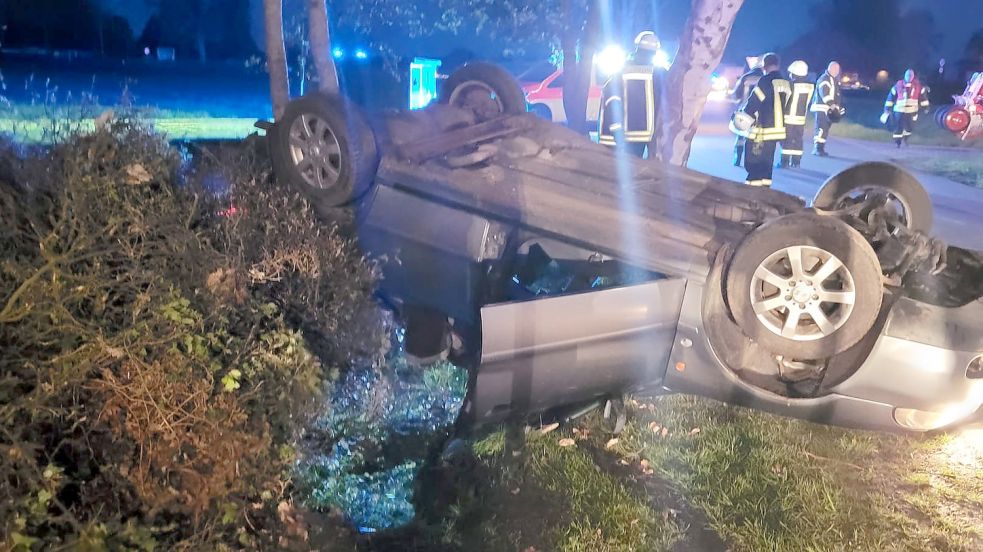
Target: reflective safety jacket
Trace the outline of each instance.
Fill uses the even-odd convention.
[[[754,141],[780,141],[786,139],[786,130],[784,121],[786,108],[792,93],[791,85],[778,71],[774,71],[761,78],[748,99],[742,110],[755,118],[756,124],[748,131],[747,139]]]
[[[810,104],[815,89],[815,85],[804,77],[791,77],[791,96],[786,108],[784,120],[786,125],[797,126],[805,126]]]
[[[657,128],[659,102],[661,97],[662,70],[652,65],[631,64],[625,67],[621,74],[613,76],[604,86],[599,121],[599,143],[613,147],[619,140],[635,143],[651,143],[656,136]]]
[[[832,76],[824,72],[817,82],[811,111],[819,113],[828,113],[831,106],[837,106],[841,105],[841,95],[840,86]]]
[[[884,107],[885,111],[893,111],[897,113],[913,114],[918,112],[920,108],[929,108],[928,92],[927,88],[922,86],[919,81],[916,79],[911,82],[906,82],[900,79],[893,88],[889,91]]]

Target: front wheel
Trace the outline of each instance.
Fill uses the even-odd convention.
[[[874,251],[860,233],[837,219],[812,213],[797,213],[775,219],[750,234],[736,250],[727,273],[726,294],[731,313],[744,333],[772,353],[794,360],[812,360],[832,357],[847,350],[861,340],[874,326],[882,301],[881,269]]]
[[[271,138],[271,153],[277,177],[292,186],[319,207],[338,207],[362,196],[371,185],[379,160],[373,132],[357,107],[341,97],[312,94],[289,103],[282,117],[275,125]]]

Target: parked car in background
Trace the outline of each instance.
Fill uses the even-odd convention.
[[[529,111],[547,120],[562,124],[567,122],[567,116],[563,103],[563,92],[565,84],[563,68],[556,68],[547,61],[519,76],[521,87],[527,102]],[[588,92],[587,113],[587,121],[596,122],[599,116],[604,80],[599,76],[595,66],[591,76],[591,84]],[[542,72],[544,68],[553,70],[540,80],[537,78]]]

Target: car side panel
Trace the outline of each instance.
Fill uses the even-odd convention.
[[[683,279],[668,279],[642,284],[579,294],[488,306],[481,310],[482,344],[481,359],[472,396],[472,413],[478,423],[503,419],[514,413],[529,413],[609,395],[659,386],[664,376],[686,283]]]
[[[408,303],[434,308],[452,317],[472,322],[478,310],[478,294],[484,278],[483,262],[498,260],[503,253],[507,236],[507,227],[475,214],[449,207],[388,186],[375,186],[375,195],[359,227],[359,243],[366,253],[382,260],[383,278],[380,284],[383,291]]]

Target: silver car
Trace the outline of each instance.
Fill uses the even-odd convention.
[[[684,169],[629,158],[524,112],[522,94],[508,76],[493,66],[474,64],[450,77],[442,94],[445,103],[422,111],[393,113],[369,120],[343,99],[312,95],[294,102],[268,135],[277,174],[307,195],[321,212],[353,229],[365,251],[383,262],[382,294],[405,316],[407,352],[422,358],[449,355],[473,369],[464,418],[478,424],[620,397],[627,393],[689,393],[820,423],[879,430],[931,431],[974,419],[983,404],[983,254],[946,245],[928,235],[933,211],[927,195],[915,178],[890,164],[861,164],[827,181],[811,205],[777,191],[750,188]]]

